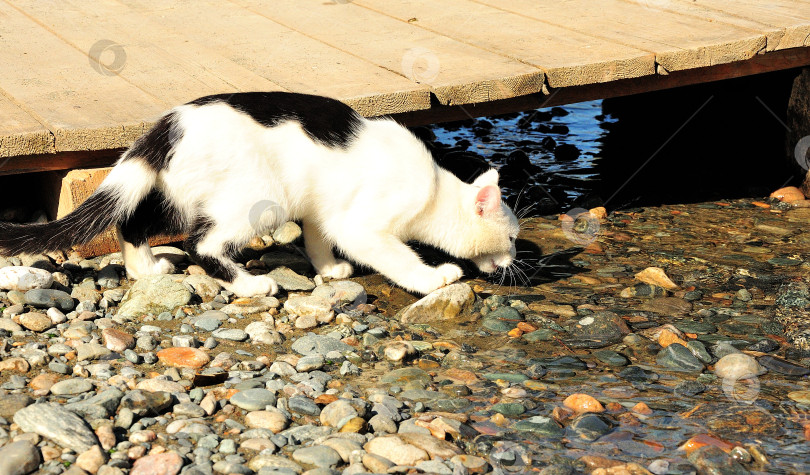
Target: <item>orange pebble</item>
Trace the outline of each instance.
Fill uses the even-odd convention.
[[[578,413],[595,412],[604,412],[605,409],[600,402],[593,397],[589,395],[581,393],[577,393],[571,395],[564,400],[564,406]]]
[[[664,348],[674,343],[678,343],[685,347],[687,346],[687,343],[670,330],[665,329],[660,332],[658,340],[659,345]]]
[[[715,446],[728,453],[733,449],[734,445],[720,439],[718,439],[707,434],[699,434],[686,441],[679,449],[684,450],[688,454],[701,447],[708,446]]]
[[[509,337],[516,338],[522,336],[523,332],[522,330],[518,328],[514,328],[507,333]]]
[[[623,406],[620,404],[616,402],[611,402],[607,404],[606,403],[605,407],[607,411],[612,412],[619,412],[623,410]]]
[[[520,322],[517,324],[517,328],[526,333],[529,333],[534,331],[538,329],[538,327],[527,322]]]
[[[797,188],[792,186],[788,186],[777,190],[771,193],[770,197],[779,199],[780,201],[787,202],[791,202],[804,200],[805,198],[802,192]]]
[[[752,204],[758,207],[763,208],[770,209],[771,206],[769,204],[759,201],[754,201],[750,204]]]
[[[640,402],[631,408],[631,412],[642,415],[651,415],[653,412],[646,403],[642,402]]]

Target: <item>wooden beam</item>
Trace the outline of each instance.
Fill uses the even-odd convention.
[[[557,89],[552,89],[548,95],[538,94],[474,105],[456,106],[437,106],[427,110],[410,112],[393,115],[392,118],[408,126],[414,126],[462,120],[594,100],[611,98],[728,79],[806,66],[810,65],[810,47],[788,49],[754,56],[750,60],[674,72],[667,75],[659,75],[627,79],[603,83]]]

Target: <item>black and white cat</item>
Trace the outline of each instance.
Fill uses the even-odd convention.
[[[268,275],[251,275],[233,261],[233,256],[254,236],[290,220],[301,220],[306,250],[317,272],[325,278],[340,279],[352,275],[352,265],[332,255],[335,247],[356,263],[371,267],[405,289],[426,294],[461,278],[463,270],[451,263],[430,267],[405,243],[413,239],[436,247],[454,256],[473,260],[482,271],[490,273],[513,263],[519,221],[502,201],[497,172],[493,168],[468,185],[437,165],[421,141],[394,120],[367,120],[343,103],[325,97],[279,92],[210,95],[172,109],[122,156],[98,189],[71,214],[50,223],[21,225],[0,223],[0,251],[8,255],[56,250],[87,242],[110,226],[116,226],[127,272],[133,277],[174,272],[172,264],[153,255],[147,240],[154,235],[188,233],[186,249],[192,259],[237,296],[276,294],[277,283]]]

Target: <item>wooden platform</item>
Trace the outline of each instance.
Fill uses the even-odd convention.
[[[114,0],[95,2],[80,0],[2,0],[0,10],[0,175],[107,165],[166,109],[203,95],[234,91],[283,90],[321,94],[339,98],[368,116],[392,114],[411,125],[633,93],[810,64],[810,0],[229,0]]]

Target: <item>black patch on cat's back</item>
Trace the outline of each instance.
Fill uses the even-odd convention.
[[[307,135],[315,141],[323,145],[338,148],[347,148],[357,133],[362,123],[362,117],[349,106],[337,100],[321,96],[286,92],[251,92],[247,93],[222,94],[203,97],[188,103],[200,106],[220,102],[225,103],[242,112],[246,113],[259,123],[267,127],[272,127],[286,120],[298,121]]]
[[[146,161],[152,169],[159,171],[165,168],[170,160],[170,156],[175,145],[182,139],[183,131],[177,123],[176,113],[170,112],[162,117],[148,132],[136,140],[132,147],[127,151],[127,158],[140,158]]]

